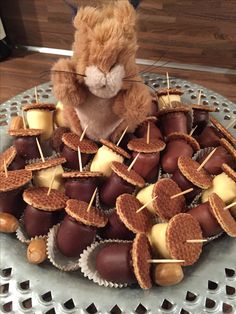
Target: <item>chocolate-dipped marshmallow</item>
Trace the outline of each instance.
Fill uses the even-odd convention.
[[[167,89],[166,88],[162,88],[157,91],[158,102],[158,106],[159,110],[162,110],[168,108],[173,108],[181,106],[181,96],[183,93],[183,91],[179,89],[175,88],[171,88]]]
[[[209,121],[209,112],[215,112],[216,110],[216,108],[203,105],[196,104],[192,104],[191,106],[193,115],[193,119],[192,126],[193,128],[197,127],[196,128],[193,133],[193,135],[200,135],[205,127],[206,127]]]

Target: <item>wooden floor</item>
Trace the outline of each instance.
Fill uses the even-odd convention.
[[[0,63],[0,104],[27,89],[50,80],[50,69],[52,65],[60,56],[54,55],[35,53],[37,52],[29,52],[20,50],[16,50],[11,58]],[[152,72],[156,72],[164,75],[168,70],[170,76],[172,76],[188,80],[197,83],[215,91],[223,95],[232,101],[236,103],[236,95],[235,91],[236,81],[236,76],[230,75],[225,75],[194,71],[190,71],[175,69],[157,68],[152,70]],[[140,69],[145,70],[144,65]]]

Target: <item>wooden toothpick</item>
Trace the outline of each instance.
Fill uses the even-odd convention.
[[[92,195],[91,199],[87,208],[87,212],[89,212],[93,202],[95,198],[97,191],[97,187],[94,191],[93,195]]]
[[[129,166],[127,170],[130,171],[134,165],[138,158],[140,154],[141,153],[138,153],[132,162]]]
[[[226,127],[227,131],[236,121],[236,118],[234,118]]]
[[[8,178],[8,172],[5,159],[4,160],[4,167],[5,177]]]
[[[82,162],[81,153],[79,145],[78,148],[78,155],[79,167],[81,173],[83,171]]]
[[[224,210],[227,210],[231,208],[236,205],[236,201],[232,203],[225,207],[224,206]]]
[[[203,243],[209,241],[206,239],[190,239],[185,241],[187,242],[185,243]]]
[[[168,91],[170,88],[169,75],[167,71],[166,73],[167,87]]]
[[[193,136],[192,135],[198,126],[197,124],[191,131],[189,134],[189,136]]]
[[[185,260],[175,259],[150,259],[146,261],[149,263],[181,263],[185,262]]]
[[[198,98],[197,104],[200,105],[201,101],[201,99],[202,91],[200,90],[199,89]]]
[[[143,210],[146,206],[153,202],[158,196],[159,195],[156,196],[150,200],[142,206],[135,212],[138,213]]]
[[[54,180],[55,180],[55,177],[57,168],[56,166],[52,175],[49,187],[47,193],[47,195],[51,195],[50,194]]]
[[[24,113],[23,109],[21,109],[21,112],[23,124],[24,129],[28,128],[26,126],[26,125]]]
[[[116,145],[116,146],[120,146],[119,145],[121,142],[128,129],[128,126],[127,126],[120,137]]]
[[[148,122],[147,131],[147,136],[146,141],[148,145],[150,142],[150,122]]]
[[[179,196],[189,193],[189,192],[193,191],[193,188],[190,188],[177,194],[171,196],[170,199],[173,199]]]
[[[35,94],[36,104],[38,104],[38,98],[37,87],[35,85]]]
[[[88,130],[88,124],[83,131],[80,137],[80,141],[82,141],[85,135],[87,128]]]
[[[217,147],[213,149],[213,150],[206,158],[201,164],[198,168],[197,171],[200,171],[209,160],[215,152],[217,148]]]
[[[36,141],[40,155],[43,162],[45,162],[45,160],[41,147],[37,137],[36,136]]]

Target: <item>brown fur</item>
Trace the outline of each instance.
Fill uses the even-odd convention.
[[[75,38],[73,45],[73,56],[69,59],[61,59],[53,66],[52,70],[56,70],[74,72],[84,75],[87,66],[96,65],[103,73],[108,73],[112,65],[117,63],[124,65],[125,77],[132,76],[132,80],[137,81],[141,81],[140,77],[136,76],[138,70],[135,61],[135,57],[137,49],[136,28],[136,12],[126,0],[120,0],[99,9],[92,7],[81,7],[74,20],[74,25],[76,29]],[[108,108],[107,112],[104,112],[104,117],[108,119],[111,116],[110,111],[124,122],[114,129],[110,128],[110,137],[114,142],[126,127],[129,126],[129,131],[134,131],[138,124],[144,120],[151,111],[151,98],[149,90],[143,83],[129,82],[124,80],[122,87],[116,96],[110,99],[104,100],[104,108]],[[90,105],[86,100],[91,98],[95,109],[96,98],[88,89],[84,82],[84,77],[65,73],[52,72],[52,78],[54,93],[57,99],[61,101],[64,105],[66,118],[71,129],[78,134],[82,132],[84,121],[80,121],[72,112],[74,108],[85,107]],[[87,108],[86,113],[88,116],[93,115],[93,119],[96,119],[96,113]],[[102,132],[103,125],[97,125],[97,140]],[[107,103],[111,104],[111,109],[107,107]],[[89,128],[94,127],[89,124]]]

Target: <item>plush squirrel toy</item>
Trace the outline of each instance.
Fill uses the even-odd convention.
[[[151,113],[151,96],[148,88],[138,75],[138,70],[135,59],[137,49],[136,26],[136,12],[127,0],[118,0],[109,5],[100,8],[88,7],[81,7],[74,20],[74,25],[76,29],[73,47],[73,56],[69,59],[59,59],[52,69],[52,78],[54,94],[63,105],[64,122],[70,127],[72,131],[80,135],[84,128],[88,126],[86,133],[88,137],[94,140],[105,138],[116,141],[127,126],[129,132],[133,132],[138,125]]]

